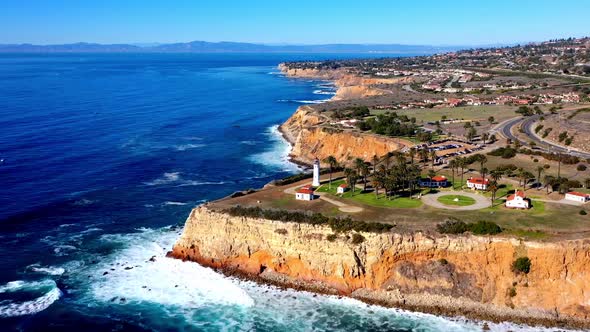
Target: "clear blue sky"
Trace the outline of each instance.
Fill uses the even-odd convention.
[[[82,41],[104,43],[186,42],[196,40],[304,44],[331,43],[382,43],[467,45],[537,41],[561,37],[590,35],[590,0],[402,0],[308,1],[274,0],[219,0],[213,1],[187,0],[0,0],[0,43],[30,43],[43,44],[66,43]]]

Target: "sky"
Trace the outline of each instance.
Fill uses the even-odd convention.
[[[539,41],[564,37],[577,37],[590,35],[590,0],[402,0],[358,0],[352,1],[310,0],[218,0],[214,1],[184,0],[0,0],[0,44],[15,43],[54,44],[78,42],[117,43],[157,43],[185,42],[197,40],[250,42],[275,44],[384,43],[432,45],[487,45]]]

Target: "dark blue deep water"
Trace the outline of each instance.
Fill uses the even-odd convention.
[[[277,135],[276,126],[288,118],[299,104],[329,98],[333,88],[325,82],[286,79],[275,68],[280,61],[328,58],[332,55],[182,55],[127,54],[105,55],[69,55],[0,55],[0,330],[43,331],[178,331],[239,331],[378,330],[392,331],[479,330],[480,323],[455,320],[364,305],[356,301],[279,290],[221,276],[196,264],[165,258],[191,208],[205,201],[219,198],[238,190],[260,187],[272,180],[297,172],[297,168],[285,159],[289,146]]]

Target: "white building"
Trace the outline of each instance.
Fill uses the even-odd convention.
[[[489,181],[488,179],[480,178],[474,178],[472,177],[467,180],[467,184],[468,188],[478,190],[487,190],[488,184],[489,186]]]
[[[296,193],[296,199],[299,200],[311,201],[312,200],[315,198],[313,189],[309,189],[311,188],[307,186],[299,189]]]
[[[320,185],[320,163],[319,159],[316,158],[314,161],[313,166],[313,177],[312,186],[317,187],[321,186]]]
[[[507,201],[506,199],[505,206],[508,208],[526,209],[530,208],[530,203],[528,199],[526,197],[524,192],[520,191],[517,190],[513,195],[508,196]]]
[[[347,185],[346,184],[342,184],[338,186],[337,190],[337,194],[344,194],[349,189]]]
[[[565,194],[565,199],[568,200],[584,203],[586,203],[589,199],[590,201],[590,195],[588,194],[583,193],[579,192],[569,192]]]

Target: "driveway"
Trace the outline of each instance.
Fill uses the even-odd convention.
[[[356,206],[347,204],[341,201],[329,198],[327,193],[315,192],[315,196],[319,196],[319,198],[333,205],[337,206],[339,210],[343,212],[350,213],[362,212],[363,208]],[[300,183],[299,185],[293,186],[285,189],[284,194],[295,195],[298,188],[302,186]],[[325,180],[321,182],[325,184]]]
[[[463,211],[478,210],[486,208],[491,206],[491,200],[487,198],[482,195],[476,194],[472,192],[460,191],[445,191],[434,194],[430,194],[424,195],[421,199],[423,203],[433,207],[441,209],[458,210]],[[462,206],[446,205],[442,203],[438,202],[438,198],[447,195],[457,195],[466,196],[472,198],[476,201],[473,205],[466,206]]]

